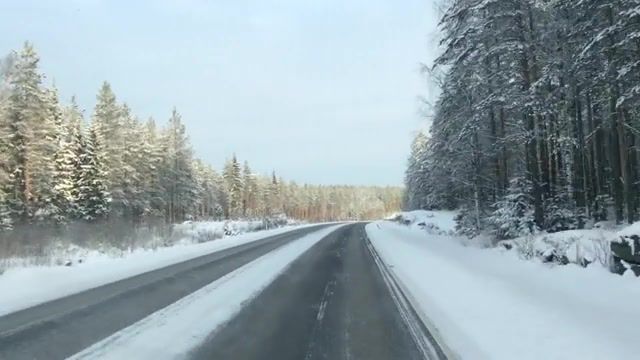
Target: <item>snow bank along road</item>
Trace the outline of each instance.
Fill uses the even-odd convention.
[[[464,245],[460,239],[386,221],[371,223],[366,228],[370,241],[400,284],[431,331],[449,347],[449,358],[483,360],[594,359],[639,359],[638,331],[640,289],[637,278],[611,274],[604,267],[592,266],[585,269],[577,265],[553,266],[536,261],[524,261],[515,254],[498,249],[482,249],[471,244]],[[438,221],[437,213],[435,218],[427,218],[425,222]]]
[[[366,238],[363,223],[333,227],[319,226],[296,230],[180,263],[0,317],[0,359],[108,358],[165,359],[177,358],[218,359],[444,359],[445,355],[426,330]]]

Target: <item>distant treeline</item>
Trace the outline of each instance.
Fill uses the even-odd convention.
[[[378,218],[400,207],[401,189],[393,187],[336,186],[316,186],[286,181],[273,174],[269,176],[256,175],[246,162],[240,163],[234,155],[219,172],[194,156],[181,116],[176,109],[172,112],[165,127],[158,127],[153,119],[142,121],[134,115],[127,105],[118,101],[109,83],[105,82],[99,90],[95,107],[88,122],[74,99],[65,105],[60,104],[56,87],[46,85],[38,68],[39,56],[28,42],[19,53],[12,53],[3,60],[0,68],[0,228],[6,233],[17,227],[40,225],[61,228],[73,223],[92,223],[169,224],[191,219],[266,218],[284,214],[295,219],[315,221]]]

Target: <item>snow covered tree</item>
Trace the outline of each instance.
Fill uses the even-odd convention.
[[[81,157],[81,172],[77,182],[78,186],[77,207],[77,211],[81,219],[88,221],[101,221],[105,219],[109,213],[111,199],[106,182],[107,182],[107,173],[104,168],[105,163],[102,157],[104,153],[101,134],[96,124],[92,124],[86,136],[86,140],[83,144],[83,151]]]
[[[14,66],[15,54],[12,54],[4,58],[0,59],[0,231],[11,229],[13,220],[10,212],[8,203],[9,193],[9,179],[10,167],[9,167],[12,151],[10,145],[10,137],[8,111],[8,99],[10,92],[10,76]]]
[[[271,216],[276,215],[280,213],[280,200],[281,194],[280,189],[279,182],[276,176],[275,171],[273,171],[271,177],[271,181],[266,187],[267,211],[266,216]]]
[[[640,93],[637,37],[640,31],[637,1],[589,1],[451,0],[440,22],[443,51],[429,70],[442,88],[435,107],[428,142],[421,147],[422,139],[415,139],[407,170],[405,206],[409,208],[424,208],[426,204],[448,203],[467,210],[458,219],[466,224],[486,224],[485,217],[493,217],[492,205],[506,200],[512,179],[526,179],[530,185],[527,199],[532,207],[536,227],[550,231],[583,227],[590,221],[603,220],[612,209],[616,222],[636,220],[639,206],[637,131],[640,121]],[[611,209],[605,199],[614,199]]]
[[[52,102],[47,104],[46,92],[41,86],[42,76],[38,71],[39,58],[31,44],[26,42],[18,57],[10,79],[10,92],[6,112],[8,127],[10,157],[7,166],[9,174],[9,181],[7,193],[7,203],[14,220],[21,223],[26,223],[40,210],[45,210],[49,198],[50,182],[53,173],[51,157],[54,153],[48,143],[52,139],[51,114],[47,105],[53,106]]]
[[[112,191],[117,192],[112,194],[114,210],[118,212],[119,216],[130,220],[136,224],[140,221],[145,212],[146,204],[144,197],[143,181],[142,177],[145,172],[148,165],[147,159],[143,157],[142,128],[136,118],[132,115],[129,107],[125,103],[120,110],[120,133],[119,144],[116,148],[120,151],[120,161],[121,167],[112,171]]]
[[[229,195],[229,217],[233,218],[237,218],[241,216],[243,212],[243,182],[241,166],[235,155],[225,164],[223,172],[223,177],[225,181],[227,191]]]
[[[81,159],[83,150],[82,125],[83,120],[82,115],[76,103],[75,97],[73,97],[70,104],[62,113],[56,125],[57,129],[57,149],[54,157],[55,165],[54,188],[54,200],[55,206],[58,210],[57,216],[55,220],[58,223],[64,223],[79,217],[77,204],[80,185],[78,182],[82,174],[82,163]]]
[[[154,119],[150,119],[142,126],[142,141],[139,159],[138,171],[141,173],[142,187],[144,191],[143,200],[145,211],[145,216],[153,218],[163,218],[166,205],[164,195],[165,191],[161,177],[163,173],[164,156],[163,147]]]
[[[40,231],[73,236],[89,228],[95,237],[105,237],[131,245],[132,234],[144,227],[151,231],[152,226],[191,219],[226,218],[230,217],[273,218],[282,214],[316,221],[383,216],[399,207],[400,188],[298,185],[275,176],[262,176],[253,172],[246,161],[243,167],[234,156],[219,175],[210,165],[194,157],[182,119],[174,108],[166,128],[157,129],[154,120],[142,123],[127,105],[119,103],[108,82],[102,83],[89,124],[85,125],[82,112],[73,98],[68,106],[59,102],[57,88],[43,84],[44,76],[38,70],[39,57],[28,42],[22,50],[0,61],[0,228],[3,241],[11,236],[9,230],[14,229],[20,241],[37,225]],[[45,237],[30,241],[50,241]]]
[[[258,185],[255,176],[252,171],[247,161],[245,161],[244,164],[242,174],[243,197],[242,202],[242,213],[244,217],[253,217],[257,215],[257,204],[259,193]]]
[[[493,232],[498,239],[509,239],[533,233],[536,228],[533,213],[531,194],[531,183],[527,179],[521,178],[515,178],[510,180],[510,184],[504,197],[493,205],[495,209],[487,220],[491,227]]]
[[[195,199],[196,186],[192,169],[192,150],[188,140],[185,127],[182,122],[180,114],[174,109],[170,118],[168,126],[164,132],[162,141],[165,154],[162,177],[163,181],[162,185],[165,191],[166,218],[169,223],[174,223],[186,219],[189,215],[188,210],[192,208],[192,204]]]
[[[224,215],[221,200],[221,192],[225,190],[220,188],[220,177],[212,167],[204,163],[200,160],[195,160],[193,164],[193,168],[197,191],[197,202],[193,204],[197,207],[193,212],[199,219],[221,219]]]
[[[411,209],[423,209],[431,207],[427,203],[426,199],[430,190],[424,188],[429,185],[424,180],[428,175],[427,170],[428,170],[426,162],[428,161],[427,154],[427,137],[423,132],[419,132],[415,137],[411,146],[411,150],[407,165],[405,176],[405,206]]]
[[[103,163],[103,169],[106,175],[106,185],[111,197],[112,201],[110,206],[114,207],[113,216],[119,216],[124,214],[127,200],[122,185],[126,182],[125,175],[127,169],[123,161],[125,147],[123,118],[131,114],[123,114],[123,108],[118,103],[109,83],[104,81],[99,91],[92,119],[92,127],[101,141],[99,149],[102,153],[97,155]]]

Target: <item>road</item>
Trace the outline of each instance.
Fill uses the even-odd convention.
[[[0,359],[21,360],[45,359],[50,360],[66,358],[193,292],[251,261],[275,249],[323,227],[322,225],[296,230],[217,252],[136,276],[0,317]]]
[[[189,354],[191,359],[296,359],[445,359],[443,353],[389,278],[367,239],[362,222],[339,227],[303,254],[227,323],[208,336],[207,340]],[[14,313],[0,318],[0,359],[62,359],[72,355],[208,284],[247,263],[273,250],[320,228],[320,226],[288,232],[163,268]]]
[[[340,359],[444,359],[444,353],[435,345],[426,351],[420,342],[421,338],[430,337],[426,330],[411,313],[408,317],[399,308],[368,247],[363,223],[342,227],[328,236],[295,261],[285,273],[280,276],[236,316],[222,328],[211,334],[207,342],[191,353],[193,359],[277,359],[281,360]],[[416,324],[422,332],[417,338],[411,334]]]

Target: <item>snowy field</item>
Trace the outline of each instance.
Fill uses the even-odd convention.
[[[249,233],[196,244],[191,238],[186,237],[171,247],[161,247],[154,249],[139,249],[115,256],[95,251],[86,251],[82,253],[83,263],[74,262],[74,266],[46,266],[16,267],[7,269],[0,277],[0,316],[5,314],[88,289],[197,257],[278,234],[309,225],[299,225]],[[190,224],[189,228],[200,229],[207,228],[218,231],[222,223],[204,223],[202,224]]]
[[[426,316],[441,338],[459,357],[467,359],[637,359],[637,323],[640,318],[640,284],[636,277],[611,274],[604,266],[591,266],[584,268],[574,264],[563,266],[545,264],[538,260],[525,261],[514,251],[508,251],[501,247],[486,249],[476,247],[450,233],[453,214],[437,212],[412,213],[418,220],[408,226],[388,221],[381,221],[367,225],[367,232],[372,243],[398,280],[409,293],[419,311]]]
[[[243,266],[171,305],[116,333],[76,355],[71,359],[129,359],[142,357],[157,359],[168,359],[185,358],[189,351],[204,341],[209,334],[240,311],[245,304],[257,295],[291,264],[299,256],[327,235],[343,225],[336,225],[310,234],[271,252]]]

